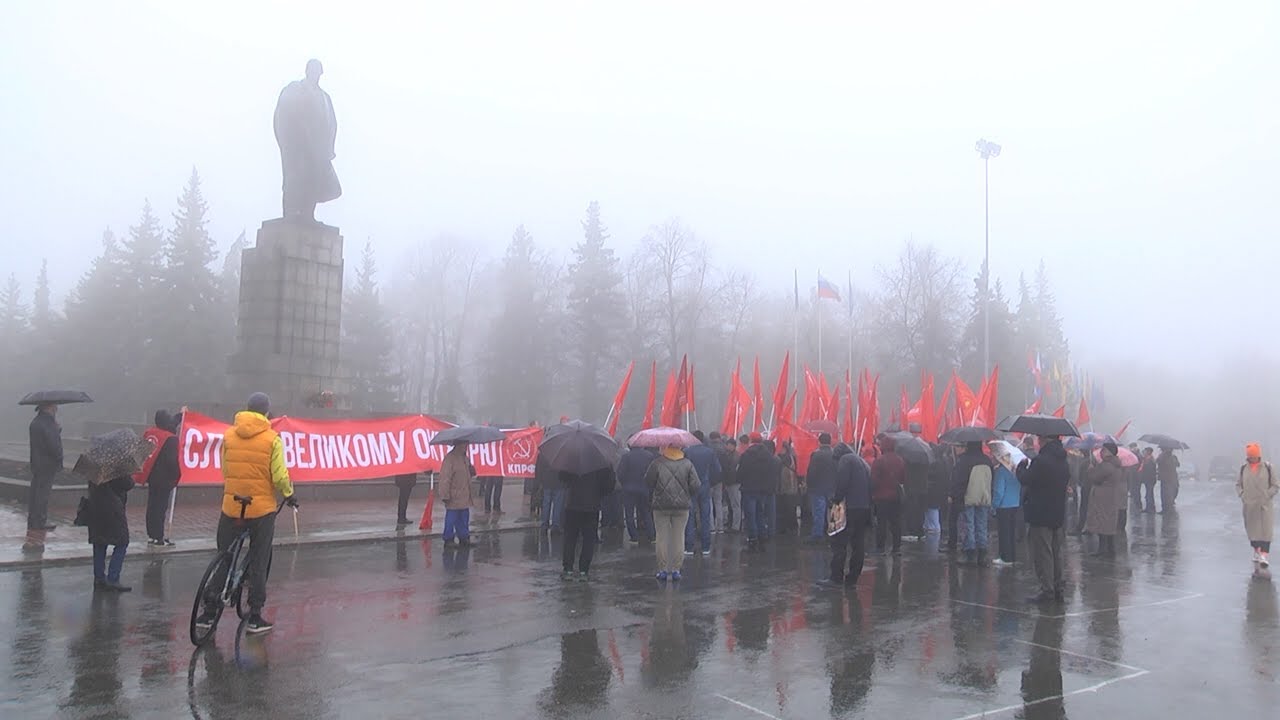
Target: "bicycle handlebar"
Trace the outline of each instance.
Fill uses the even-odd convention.
[[[246,519],[245,514],[248,506],[253,503],[253,498],[248,496],[232,495],[234,501],[238,502],[241,506],[239,519],[242,521]],[[269,515],[276,515],[283,510],[286,505],[291,505],[296,513],[298,509],[296,494],[285,498],[281,501],[275,510]]]

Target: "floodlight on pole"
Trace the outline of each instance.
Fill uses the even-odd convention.
[[[975,145],[976,150],[984,162],[984,253],[983,276],[983,320],[984,324],[983,335],[983,378],[989,377],[990,371],[990,298],[989,231],[989,160],[999,156],[1001,149],[1000,145],[980,138]]]

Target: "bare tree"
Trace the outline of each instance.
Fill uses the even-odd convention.
[[[875,310],[872,322],[880,355],[887,369],[896,369],[903,378],[910,378],[922,370],[945,374],[958,363],[957,343],[965,318],[965,302],[959,260],[942,257],[933,246],[921,246],[909,241],[905,245],[895,265],[879,271],[882,285],[875,302]]]

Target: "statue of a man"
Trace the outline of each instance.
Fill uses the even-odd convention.
[[[330,96],[318,85],[323,69],[320,61],[313,59],[306,62],[305,79],[289,83],[280,94],[274,116],[274,131],[281,153],[283,180],[283,215],[285,219],[313,221],[316,204],[339,198],[341,187],[332,164],[337,129],[336,118]]]

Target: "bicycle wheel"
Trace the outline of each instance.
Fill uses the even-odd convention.
[[[222,612],[222,607],[217,605],[215,620],[208,629],[199,629],[196,625],[197,620],[201,613],[204,598],[212,579],[216,574],[224,576],[230,568],[231,560],[229,553],[220,551],[215,558],[211,561],[202,578],[196,593],[190,618],[190,638],[194,645],[198,647],[204,644],[214,634]]]
[[[248,614],[247,610],[244,605],[244,598],[246,591],[246,585],[251,581],[250,570],[253,551],[252,547],[245,555],[247,559],[241,574],[241,581],[234,592],[233,602],[236,607],[237,616],[242,620],[246,618]],[[271,566],[274,554],[272,551],[268,559],[268,563],[265,575],[269,577]]]

